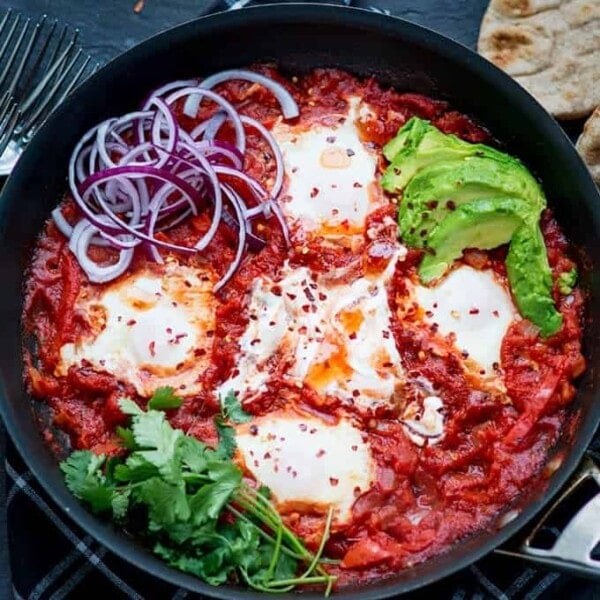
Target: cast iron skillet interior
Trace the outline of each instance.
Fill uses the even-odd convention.
[[[55,501],[84,529],[117,554],[141,568],[176,585],[217,598],[251,598],[263,595],[230,587],[215,588],[168,567],[135,542],[87,512],[66,490],[56,463],[43,442],[32,417],[31,400],[23,390],[20,323],[23,276],[35,240],[50,212],[66,189],[67,164],[71,151],[82,134],[101,120],[134,110],[150,90],[167,81],[205,75],[226,68],[246,66],[256,61],[273,60],[288,72],[300,72],[321,66],[340,67],[361,76],[375,75],[381,83],[447,100],[458,110],[475,116],[505,144],[507,150],[523,159],[542,181],[550,203],[568,236],[589,258],[582,270],[582,283],[589,293],[589,319],[585,332],[585,352],[590,366],[580,385],[575,407],[582,412],[580,424],[561,467],[541,492],[532,491],[523,501],[520,515],[504,527],[482,533],[451,548],[447,553],[376,584],[342,590],[337,596],[365,599],[390,597],[433,582],[465,566],[497,547],[533,517],[566,480],[578,463],[600,419],[600,345],[592,343],[600,338],[600,235],[600,212],[598,194],[585,168],[560,128],[531,97],[507,76],[469,50],[433,32],[401,20],[360,10],[323,5],[288,5],[252,8],[198,19],[160,34],[111,62],[71,95],[40,131],[19,162],[4,189],[0,205],[0,260],[2,343],[0,347],[2,382],[0,407],[8,429],[30,468]]]

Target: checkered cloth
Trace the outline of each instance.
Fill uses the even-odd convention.
[[[6,503],[7,510],[0,515],[0,600],[13,596],[18,599],[36,600],[40,599],[59,600],[65,598],[142,599],[166,598],[179,599],[200,597],[160,581],[115,556],[75,525],[58,509],[35,481],[0,427],[0,456],[6,454],[5,464],[0,461],[0,507]],[[565,575],[536,568],[522,561],[497,555],[491,555],[472,566],[445,580],[412,594],[410,598],[419,599],[456,600],[494,598],[500,600],[534,600],[541,597],[571,598],[579,600],[599,599],[600,585]],[[359,6],[386,13],[408,15],[407,6],[402,10],[399,0],[339,0],[345,4]],[[226,8],[238,8],[251,3],[246,0],[199,0],[199,13]],[[600,434],[589,451],[596,459],[600,459]]]

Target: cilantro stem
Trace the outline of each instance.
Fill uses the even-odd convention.
[[[276,539],[267,533],[256,523],[243,513],[239,511],[230,504],[227,504],[225,508],[238,518],[241,519],[255,527],[259,535],[264,539],[274,544],[276,543]],[[281,552],[297,560],[303,560],[306,558],[291,550],[284,545],[281,545]],[[323,562],[329,562],[329,559],[322,559]],[[339,561],[335,561],[335,563],[339,563]]]
[[[322,535],[319,547],[314,555],[313,559],[307,568],[303,576],[302,577],[310,575],[315,569],[320,561],[321,556],[324,550],[325,545],[329,537],[333,516],[333,508],[334,507],[330,506],[328,513],[323,535]]]
[[[283,527],[281,526],[277,529],[276,536],[276,541],[273,553],[267,572],[265,576],[265,580],[271,580],[276,566],[279,560],[280,552],[282,545]]]

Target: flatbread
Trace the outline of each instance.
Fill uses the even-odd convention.
[[[541,103],[551,114],[562,119],[572,119],[586,116],[600,104],[600,0],[492,0],[483,18],[479,36],[478,52],[511,75]]]
[[[600,187],[600,107],[599,105],[584,125],[583,132],[577,141],[576,147],[587,165],[596,184]]]

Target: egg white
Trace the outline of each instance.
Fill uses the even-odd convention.
[[[90,364],[96,370],[110,373],[120,381],[131,382],[140,396],[150,396],[160,386],[172,386],[182,396],[198,393],[203,388],[197,379],[209,363],[212,345],[211,333],[215,327],[215,303],[212,291],[214,277],[212,273],[183,266],[172,261],[162,266],[157,265],[134,272],[110,285],[102,286],[85,285],[76,302],[76,310],[87,323],[89,331],[74,343],[65,344],[60,351],[60,360],[56,369],[56,375],[65,375],[72,365]]]

